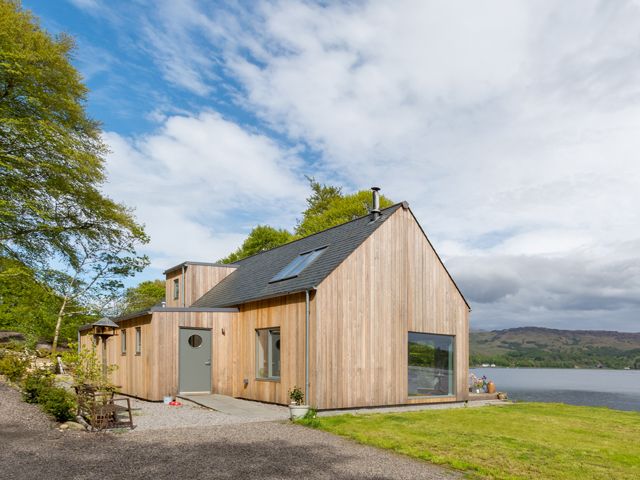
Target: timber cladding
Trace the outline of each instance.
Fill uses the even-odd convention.
[[[274,403],[289,404],[288,390],[297,385],[304,390],[305,378],[305,294],[296,294],[262,301],[249,303],[239,306],[238,320],[234,327],[234,357],[236,369],[233,394],[237,397]],[[256,379],[256,330],[269,327],[279,327],[281,346],[280,350],[281,366],[280,380]],[[244,384],[245,378],[249,383]]]
[[[311,325],[312,365],[311,396],[312,404],[318,408],[341,408],[441,401],[467,399],[468,353],[468,307],[410,211],[406,209],[399,209],[317,287]],[[455,348],[456,398],[408,397],[408,331],[451,335],[455,335]]]
[[[211,373],[213,393],[233,395],[233,376],[232,329],[237,313],[233,312],[155,312],[151,314],[119,322],[120,328],[117,335],[107,341],[108,363],[117,367],[111,375],[112,381],[123,393],[155,401],[162,400],[164,396],[178,394],[178,343],[180,327],[206,328],[212,331]],[[136,327],[141,329],[141,350],[138,356],[135,351]],[[81,345],[88,348],[91,344],[91,335],[87,332],[81,335]],[[121,334],[126,330],[127,350],[126,354],[121,354]],[[102,346],[96,345],[99,352]]]
[[[165,296],[167,307],[188,307],[235,270],[235,267],[226,266],[193,264],[187,263],[184,266],[168,272],[166,277]],[[178,280],[179,284],[179,298],[174,298],[174,280]]]
[[[156,350],[153,345],[152,316],[151,314],[120,322],[120,328],[114,336],[107,339],[107,364],[116,366],[111,374],[111,380],[121,391],[134,396],[152,399],[155,378],[153,378],[152,357]],[[81,335],[81,347],[91,349],[93,337],[88,330]],[[140,329],[141,350],[139,355],[136,354],[136,328]],[[122,353],[121,345],[123,332],[126,332],[126,354]],[[97,352],[102,352],[102,345],[98,342],[96,346]]]

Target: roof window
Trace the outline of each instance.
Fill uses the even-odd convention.
[[[303,270],[317,259],[323,252],[326,248],[326,246],[300,254],[295,258],[285,267],[271,279],[269,283],[272,283],[297,277]]]

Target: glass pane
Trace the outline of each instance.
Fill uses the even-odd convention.
[[[267,353],[268,345],[268,330],[256,330],[256,378],[268,378],[269,373],[268,370],[268,357]]]
[[[270,344],[271,350],[271,377],[280,377],[280,334],[279,330],[271,330],[271,340]]]
[[[327,247],[324,247],[313,251],[301,254],[293,260],[277,274],[272,278],[270,282],[273,282],[290,278],[297,276],[321,254]]]
[[[429,396],[454,395],[454,342],[454,336],[439,335],[409,332],[408,353],[408,392],[410,396]]]
[[[121,330],[121,351],[122,353],[126,353],[126,330]]]
[[[136,333],[136,337],[135,335],[136,341],[136,353],[141,353],[141,331],[139,327],[137,327],[135,331]]]
[[[191,347],[196,348],[200,347],[202,343],[202,337],[196,334],[192,334],[188,339],[188,342]]]

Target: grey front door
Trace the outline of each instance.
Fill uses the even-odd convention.
[[[180,328],[179,343],[179,391],[185,393],[205,392],[211,393],[211,331],[202,329]]]

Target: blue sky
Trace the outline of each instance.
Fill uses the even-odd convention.
[[[640,3],[636,1],[538,1],[436,2],[417,0],[336,3],[279,1],[235,3],[184,1],[24,0],[50,32],[68,32],[78,40],[75,62],[91,90],[87,109],[102,125],[109,145],[107,194],[133,207],[153,239],[145,249],[153,264],[139,279],[159,277],[163,269],[184,260],[214,261],[235,248],[256,223],[292,228],[308,194],[305,175],[344,186],[347,193],[377,184],[394,201],[407,200],[472,305],[474,329],[534,325],[562,328],[640,331],[640,139]]]

